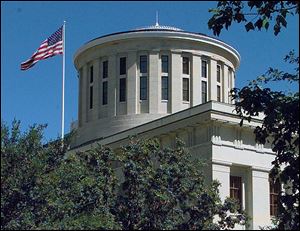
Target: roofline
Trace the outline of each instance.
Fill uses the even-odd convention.
[[[159,128],[165,126],[176,123],[183,120],[209,112],[218,113],[222,113],[222,115],[241,120],[238,114],[234,113],[235,105],[221,102],[213,101],[215,100],[211,100],[205,103],[197,105],[193,107],[182,110],[172,114],[167,115],[134,127],[126,129],[110,135],[93,139],[72,147],[71,150],[75,150],[77,149],[94,143],[112,139],[115,137],[124,135],[122,136],[124,137],[117,140],[122,140],[126,139],[130,136],[136,134],[140,135],[140,134],[148,132]],[[253,129],[258,125],[256,124],[261,124],[263,120],[263,115],[259,113],[259,116],[252,118],[251,122],[245,121],[243,127],[249,127]],[[233,123],[235,122],[230,122],[230,123],[240,127],[239,122]],[[110,145],[116,141],[111,141],[104,145]],[[150,126],[150,129],[146,128]]]
[[[75,61],[78,56],[83,52],[88,49],[96,45],[103,44],[107,42],[108,42],[120,39],[126,39],[131,38],[125,36],[126,34],[131,35],[139,34],[145,32],[150,32],[150,33],[154,32],[163,33],[161,32],[171,33],[175,35],[193,35],[199,37],[198,39],[209,39],[205,42],[209,42],[220,47],[224,48],[235,56],[237,63],[236,69],[237,68],[238,68],[240,63],[241,57],[238,51],[234,48],[220,39],[214,38],[205,34],[185,31],[178,31],[166,29],[137,29],[139,30],[134,30],[119,32],[109,34],[98,37],[87,42],[76,51],[73,57],[73,62],[75,65]],[[93,43],[98,40],[105,40],[97,44],[93,44]],[[194,38],[190,38],[193,40],[197,39],[195,36]],[[112,37],[111,41],[107,37]]]

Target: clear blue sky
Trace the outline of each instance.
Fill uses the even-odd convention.
[[[207,22],[212,15],[207,10],[216,6],[216,2],[189,2],[185,1],[167,2],[85,2],[11,2],[1,1],[1,119],[10,125],[14,118],[22,121],[22,130],[33,124],[48,124],[45,134],[46,141],[60,136],[61,108],[62,54],[39,62],[32,68],[26,71],[20,71],[20,63],[28,59],[44,40],[62,25],[66,19],[66,74],[65,97],[65,132],[69,132],[71,120],[77,120],[78,98],[78,81],[73,63],[73,56],[76,50],[85,43],[90,40],[103,35],[155,24],[155,11],[159,10],[159,21],[161,25],[175,26],[184,30],[194,32],[200,32],[212,36],[212,31],[208,30]],[[224,30],[219,38],[237,49],[241,56],[241,66],[237,72],[236,87],[242,87],[250,80],[263,73],[271,66],[286,69],[283,57],[293,48],[299,55],[299,16],[288,17],[288,28],[283,30],[278,36],[274,36],[272,30],[260,32],[245,32],[243,25],[233,25],[229,31]],[[281,90],[288,89],[289,85],[280,85]]]

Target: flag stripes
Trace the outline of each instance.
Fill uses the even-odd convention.
[[[21,64],[21,70],[26,70],[30,68],[35,65],[38,61],[49,58],[56,55],[63,54],[63,34],[62,36],[63,27],[61,27],[47,39],[42,43],[38,49],[29,59],[22,63]]]

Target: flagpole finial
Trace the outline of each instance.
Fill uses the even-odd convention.
[[[156,11],[156,22],[155,26],[159,26],[158,19],[158,11]]]

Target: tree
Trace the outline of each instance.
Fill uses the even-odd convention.
[[[292,84],[299,83],[299,57],[293,50],[283,59],[291,65],[296,65],[293,73],[284,72],[275,68],[270,68],[266,73],[252,81],[246,86],[241,89],[235,88],[231,90],[237,113],[241,118],[241,127],[244,119],[251,121],[252,117],[256,116],[260,113],[264,114],[263,124],[255,129],[256,141],[264,144],[268,141],[272,146],[272,151],[276,153],[276,159],[272,162],[273,168],[271,171],[273,177],[280,180],[284,185],[285,190],[281,193],[280,200],[281,205],[279,211],[277,224],[277,228],[282,229],[299,229],[299,124],[299,92],[291,92],[275,91],[266,86],[271,82],[278,82],[287,81]],[[282,26],[286,27],[287,23],[285,19],[288,14],[292,15],[299,14],[299,1],[248,1],[247,4],[254,13],[244,13],[245,3],[236,1],[219,1],[217,8],[209,11],[214,14],[208,23],[209,28],[212,29],[215,35],[219,35],[224,25],[227,30],[232,22],[243,23],[248,21],[245,16],[253,15],[256,16],[252,21],[258,17],[256,23],[248,22],[245,26],[247,31],[257,28],[260,30],[263,27],[268,30],[270,20],[276,16],[275,24],[273,28],[276,36],[280,31]]]
[[[149,230],[191,230],[233,228],[236,223],[245,223],[246,217],[243,211],[238,211],[237,204],[230,199],[228,199],[222,204],[218,194],[218,188],[219,184],[215,181],[208,185],[204,185],[204,177],[201,170],[203,165],[199,160],[193,160],[191,155],[180,140],[177,141],[175,149],[166,148],[162,149],[157,140],[143,140],[131,139],[130,143],[124,147],[119,155],[120,164],[123,166],[124,180],[120,187],[122,191],[118,196],[115,213],[117,218],[122,224],[123,229],[128,230],[144,229]],[[219,221],[214,221],[217,215]],[[235,214],[230,216],[229,212]]]
[[[114,217],[109,211],[112,205],[112,201],[115,197],[115,190],[116,180],[110,165],[113,155],[110,149],[99,147],[93,150],[81,153],[66,155],[67,148],[69,144],[71,135],[65,138],[63,147],[60,139],[50,142],[46,145],[42,145],[43,131],[46,125],[34,125],[27,131],[21,134],[19,121],[14,121],[10,132],[7,125],[1,122],[1,229],[15,229],[19,230],[36,229],[116,229],[120,226],[115,222]]]
[[[222,204],[218,195],[218,182],[205,185],[203,175],[200,169],[202,165],[199,161],[192,160],[191,156],[179,140],[175,149],[162,149],[157,140],[143,140],[131,139],[129,144],[122,148],[122,152],[115,152],[108,148],[99,146],[90,150],[76,153],[67,151],[68,141],[64,140],[64,147],[59,139],[43,146],[42,141],[44,126],[32,126],[29,131],[22,134],[20,130],[20,122],[14,121],[11,130],[2,122],[1,125],[1,229],[71,229],[75,230],[90,229],[209,229],[231,228],[238,223],[244,224],[247,218],[243,211],[238,210],[237,204],[229,198]],[[118,164],[123,170],[123,182],[121,176],[116,174],[115,168]]]
[[[67,154],[58,166],[51,172],[43,174],[38,180],[38,190],[34,193],[37,197],[42,199],[46,202],[41,210],[43,219],[38,228],[47,229],[70,229],[74,230],[116,229],[120,228],[114,217],[110,211],[112,208],[115,197],[117,181],[111,165],[114,157],[113,152],[108,148],[99,147],[83,152]]]
[[[219,35],[224,26],[227,30],[231,26],[232,22],[242,23],[246,23],[245,26],[246,31],[254,30],[256,27],[259,31],[262,28],[268,29],[271,23],[275,17],[275,22],[273,28],[275,36],[281,31],[282,26],[287,27],[286,16],[291,15],[299,14],[299,2],[297,1],[233,1],[218,1],[217,8],[208,10],[214,14],[208,21],[208,27],[213,30],[214,35]],[[248,12],[244,12],[245,9],[250,11]]]

